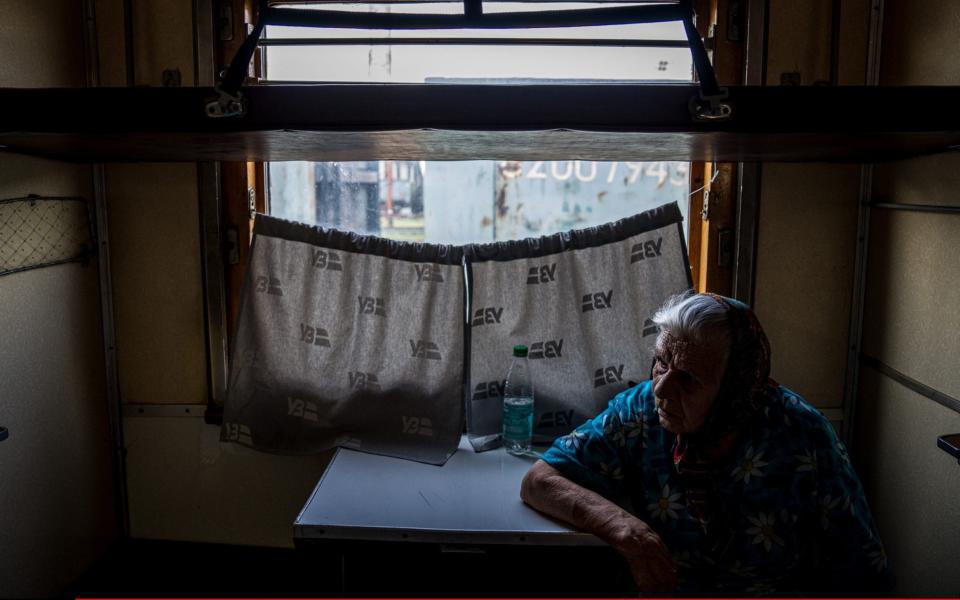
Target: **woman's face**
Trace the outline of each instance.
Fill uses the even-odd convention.
[[[653,372],[653,383],[660,424],[666,429],[674,433],[693,433],[701,429],[720,388],[726,364],[723,350],[696,344],[684,339],[675,337],[668,332],[664,332],[658,337],[655,350],[656,359]]]

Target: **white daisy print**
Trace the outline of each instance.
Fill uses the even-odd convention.
[[[624,435],[623,428],[618,419],[614,419],[610,414],[604,416],[603,421],[603,434],[609,438],[616,446],[624,446]]]
[[[669,485],[665,484],[661,492],[660,497],[657,502],[648,505],[646,510],[650,511],[653,518],[659,518],[663,521],[666,521],[668,517],[674,519],[678,518],[677,510],[683,508],[683,505],[677,502],[681,498],[682,494],[678,493],[671,493]]]
[[[867,557],[870,561],[871,566],[875,567],[876,571],[879,573],[883,571],[887,563],[887,559],[884,548],[872,540],[862,546],[862,550],[869,550],[873,548],[870,552],[867,553]]]
[[[849,456],[848,452],[843,442],[838,440],[836,445],[836,449],[839,454],[844,461],[848,464],[851,462]]]
[[[616,465],[609,465],[606,463],[601,462],[600,465],[601,474],[606,477],[616,480],[622,479],[623,477],[620,467]]]
[[[751,578],[755,576],[755,567],[753,566],[742,565],[738,559],[730,568],[730,573],[739,577],[747,578]]]
[[[769,552],[774,544],[784,546],[784,540],[775,532],[776,518],[774,514],[767,514],[760,512],[757,517],[748,517],[748,519],[754,526],[747,529],[745,534],[754,536],[753,544],[763,544],[765,550]]]
[[[587,434],[579,431],[574,431],[564,437],[562,442],[565,448],[569,449],[578,450],[582,448],[584,441],[588,438]]]
[[[648,444],[648,432],[651,426],[650,421],[651,417],[646,414],[639,415],[634,427],[630,429],[627,435],[628,439],[640,436],[641,440],[641,447],[646,448]]]
[[[821,499],[820,504],[821,525],[824,530],[829,529],[830,524],[829,513],[841,502],[842,498],[838,497],[834,499],[830,495],[826,495]]]
[[[817,468],[815,452],[808,450],[802,454],[792,456],[797,461],[798,465],[795,470],[799,472],[815,471]]]
[[[763,474],[761,469],[769,463],[761,460],[764,453],[764,449],[754,455],[754,451],[753,447],[749,447],[743,459],[740,463],[731,473],[737,482],[742,480],[745,484],[749,484],[750,477],[762,477]]]

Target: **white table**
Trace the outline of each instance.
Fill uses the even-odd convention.
[[[563,596],[635,596],[636,590],[625,562],[613,549],[591,534],[577,532],[525,506],[519,498],[520,482],[536,458],[511,456],[501,449],[476,454],[464,437],[457,452],[442,467],[339,448],[294,523],[294,543],[302,552],[313,553],[318,584],[338,582],[337,589],[318,588],[332,595],[445,597],[476,596],[500,597]]]
[[[464,436],[458,450],[442,467],[343,449],[339,449],[294,523],[294,541],[332,539],[366,541],[399,541],[478,545],[491,544],[569,546],[596,546],[604,543],[593,535],[574,531],[526,506],[519,498],[520,482],[536,458],[510,456],[503,448],[475,454]]]

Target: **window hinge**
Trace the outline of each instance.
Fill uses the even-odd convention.
[[[252,221],[255,217],[256,211],[256,192],[255,188],[250,187],[247,191],[248,201],[249,217]]]

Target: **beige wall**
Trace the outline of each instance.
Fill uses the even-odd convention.
[[[937,435],[960,432],[960,414],[917,394],[879,373],[866,367],[862,373],[857,423],[857,455],[869,471],[868,483],[891,563],[898,577],[898,594],[960,596],[960,574],[955,553],[960,546],[960,464],[935,446]],[[957,259],[960,224],[959,216],[875,209],[872,214],[864,332],[864,352],[903,373],[954,398],[960,398],[960,369],[956,368],[960,349],[960,266]],[[960,4],[947,0],[917,2],[886,0],[881,85],[960,85],[960,68],[955,57],[956,31],[960,24]],[[892,202],[957,205],[957,185],[960,181],[960,156],[943,155],[877,165],[874,198]]]
[[[9,428],[10,438],[0,444],[0,597],[37,597],[58,594],[97,559],[116,536],[99,299],[97,259],[83,265],[76,263],[44,268],[0,277],[0,416],[0,424]],[[80,6],[77,2],[38,0],[29,2],[7,2],[0,5],[0,87],[84,86],[85,81]],[[29,194],[84,197],[92,203],[91,167],[0,153],[0,198],[22,197]]]
[[[762,166],[754,307],[772,345],[772,376],[820,408],[841,409],[844,391],[854,264],[860,167],[856,165],[798,164],[766,164]],[[830,79],[831,4],[830,0],[806,0],[795,2],[770,2],[767,85],[779,85],[782,73],[800,71],[802,86]],[[864,84],[869,7],[867,0],[845,0],[842,4],[838,78],[841,85]]]
[[[820,408],[838,408],[842,406],[845,380],[857,221],[857,204],[860,168],[855,165],[764,164],[763,172],[758,239],[755,309],[771,343],[772,376]]]
[[[270,546],[292,546],[292,523],[329,460],[329,455],[310,458],[276,456],[237,448],[219,442],[219,427],[204,424],[201,408],[179,418],[155,411],[175,405],[204,405],[208,397],[197,168],[195,163],[165,164],[112,164],[106,170],[120,394],[127,409],[123,424],[127,456],[127,479],[132,537]],[[134,0],[134,53],[137,85],[160,85],[163,69],[179,69],[184,86],[194,82],[192,1],[158,2]],[[125,85],[121,0],[97,0],[101,80],[104,85]]]

